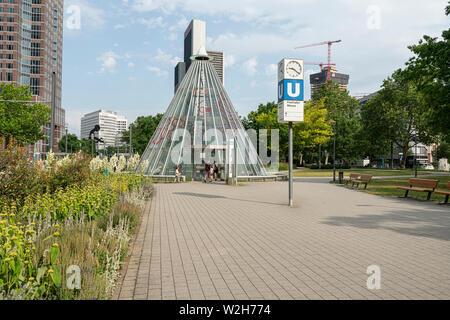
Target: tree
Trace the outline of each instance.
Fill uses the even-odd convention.
[[[338,84],[331,81],[328,81],[320,86],[318,90],[313,94],[312,101],[323,101],[325,107],[328,111],[328,119],[335,121],[336,139],[336,157],[349,163],[358,159],[363,152],[359,138],[360,119],[356,112],[359,106],[358,100],[350,96],[348,91],[340,88]],[[333,148],[331,141],[323,147],[326,150],[330,150]]]
[[[68,134],[67,137],[67,152],[76,152],[80,151],[81,147],[80,145],[80,141],[76,135],[74,134]],[[61,139],[58,144],[58,148],[61,152],[65,152],[66,148],[66,135],[64,135]]]
[[[324,107],[323,100],[316,102],[305,102],[305,115],[304,122],[297,123],[293,125],[294,155],[298,155],[298,159],[301,164],[303,155],[304,150],[308,148],[312,148],[320,144],[325,144],[329,139],[332,134],[332,129],[327,119],[328,112]],[[262,129],[268,129],[268,138],[270,138],[272,129],[279,129],[279,150],[281,158],[286,159],[288,155],[288,125],[279,123],[278,120],[278,107],[274,102],[270,102],[264,105],[260,103],[257,112],[251,112],[248,117],[249,128],[257,130]],[[270,141],[267,146],[271,146]]]
[[[427,105],[421,93],[417,88],[415,83],[409,80],[407,73],[399,69],[390,77],[384,81],[382,88],[375,97],[371,98],[362,108],[361,113],[364,125],[363,129],[370,141],[383,145],[391,140],[403,153],[403,157],[401,165],[404,168],[406,164],[406,156],[412,144],[422,143],[428,144],[434,141],[435,137],[428,132],[427,120],[422,116]]]
[[[33,144],[45,137],[42,129],[50,120],[50,107],[40,103],[29,104],[32,100],[32,95],[28,86],[21,86],[15,87],[15,85],[2,83],[0,94],[0,137],[4,137],[7,143],[12,140],[16,143],[23,145],[29,144]]]
[[[133,151],[142,154],[147,146],[153,134],[156,130],[164,114],[158,114],[155,116],[144,116],[138,117],[135,122],[131,124],[132,132],[132,139]],[[129,130],[123,132],[122,137],[122,141],[129,144],[130,133]]]
[[[333,134],[333,130],[328,119],[328,112],[324,105],[323,99],[319,101],[308,101],[305,103],[304,118],[304,122],[297,123],[293,126],[294,134],[294,151],[298,153],[299,159],[299,163],[302,164],[304,151],[309,148],[313,148],[317,146],[326,144],[330,139]]]
[[[405,73],[408,79],[417,83],[416,90],[421,93],[428,107],[422,115],[427,119],[429,131],[442,136],[450,136],[450,92],[449,88],[450,82],[450,28],[442,32],[442,39],[435,38],[425,35],[421,41],[416,45],[408,46],[415,55],[407,63],[407,67]],[[450,15],[450,4],[446,8],[446,15]]]

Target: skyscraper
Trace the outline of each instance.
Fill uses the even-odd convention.
[[[0,81],[20,85],[29,85],[34,97],[34,101],[42,102],[50,106],[52,98],[52,75],[55,71],[56,85],[55,134],[53,144],[53,150],[57,150],[58,142],[61,138],[65,127],[65,110],[61,107],[62,76],[63,15],[64,7],[63,0],[0,0]],[[36,142],[36,148],[38,152],[47,152],[50,148],[49,140]],[[45,136],[50,137],[50,124],[44,128]]]
[[[100,125],[100,130],[97,137],[103,139],[105,143],[105,146],[117,147],[123,145],[121,141],[121,136],[123,131],[127,130],[128,124],[127,119],[123,116],[117,114],[117,112],[104,110],[99,110],[94,112],[86,114],[81,118],[81,130],[80,135],[81,139],[90,139],[89,135],[91,131],[96,125]],[[98,146],[102,148],[103,144]]]
[[[328,76],[328,72],[331,72],[331,81],[337,83],[341,89],[346,89],[349,81],[349,75],[345,74],[338,73],[338,69],[332,66],[329,70],[326,66],[320,73],[311,74],[310,76],[311,92],[311,97],[312,97],[314,93],[322,84],[327,82]]]
[[[206,48],[206,23],[203,21],[194,19],[189,24],[184,34],[184,62],[179,62],[175,68],[174,83],[175,93],[184,76],[187,72],[191,64],[190,57],[197,54],[201,48]],[[215,51],[207,51],[208,55],[212,58],[212,63],[214,68],[219,76],[220,80],[224,85],[224,75],[223,52]]]

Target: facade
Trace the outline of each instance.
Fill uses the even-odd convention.
[[[312,74],[310,76],[311,93],[311,97],[312,97],[314,93],[322,84],[327,82],[329,72],[331,72],[331,81],[339,84],[340,89],[346,89],[349,81],[349,75],[345,74],[338,73],[338,69],[334,67],[329,68],[325,67],[320,73]]]
[[[224,65],[224,54],[223,52],[215,51],[207,51],[208,56],[212,58],[211,62],[218,75],[218,76],[224,86],[224,78],[225,74]]]
[[[191,56],[196,55],[202,48],[206,48],[206,23],[203,21],[195,19],[191,21],[184,34],[184,61],[177,64],[174,73],[174,91],[176,92],[180,84],[191,65]],[[208,55],[212,61],[213,67],[216,71],[223,85],[225,73],[224,66],[224,53],[217,51],[207,51]]]
[[[174,96],[163,118],[155,131],[144,152],[137,170],[141,170],[148,176],[174,176],[177,165],[181,167],[184,175],[194,180],[201,180],[205,175],[205,163],[216,163],[219,168],[219,174],[222,179],[226,179],[234,169],[231,169],[231,164],[236,163],[237,176],[244,177],[254,177],[267,176],[267,173],[248,134],[245,130],[216,71],[205,51],[205,55],[197,55],[192,57],[192,63]]]
[[[81,119],[81,128],[80,139],[90,139],[89,135],[91,131],[96,125],[100,125],[100,131],[96,135],[96,137],[103,139],[105,143],[104,146],[116,147],[123,145],[121,141],[121,136],[122,132],[127,130],[128,124],[127,119],[123,116],[117,114],[117,112],[104,110],[100,110],[84,115]],[[100,149],[103,145],[99,145]]]
[[[180,62],[176,65],[175,69],[174,80],[174,91],[176,92],[181,82],[181,81],[184,77],[186,70],[186,66],[184,62]]]
[[[53,143],[53,150],[57,150],[57,145],[63,134],[65,125],[65,111],[61,106],[62,78],[62,56],[64,0],[0,0],[0,81],[20,85],[29,85],[35,100],[51,106],[52,94],[52,75],[55,71],[56,79],[55,135]],[[36,143],[35,148],[37,152],[48,152],[50,148],[48,139]],[[45,135],[50,136],[50,124],[44,129]]]

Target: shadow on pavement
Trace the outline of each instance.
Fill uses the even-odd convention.
[[[388,208],[384,213],[376,214],[370,214],[370,209],[371,205],[356,205],[359,207],[366,207],[367,213],[362,215],[350,217],[342,216],[333,216],[328,218],[322,223],[334,226],[349,226],[364,229],[374,229],[387,230],[403,234],[437,239],[441,240],[450,241],[450,211],[448,207],[435,204],[431,204],[427,203],[426,206],[413,204],[414,207],[406,209],[400,208]],[[405,199],[398,201],[399,204],[404,203]],[[373,205],[373,207],[383,207],[381,206]],[[405,200],[408,201],[415,201],[413,200]]]
[[[186,192],[173,192],[173,194],[178,195],[183,195],[195,197],[204,198],[215,198],[231,200],[247,202],[262,204],[267,204],[281,206],[285,206],[285,204],[277,203],[266,202],[260,201],[243,199],[235,198],[231,198],[223,196],[207,194],[198,193]]]

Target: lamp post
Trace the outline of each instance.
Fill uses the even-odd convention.
[[[68,151],[68,135],[67,137],[68,133],[68,123],[66,123],[65,126],[65,152],[67,155]]]

